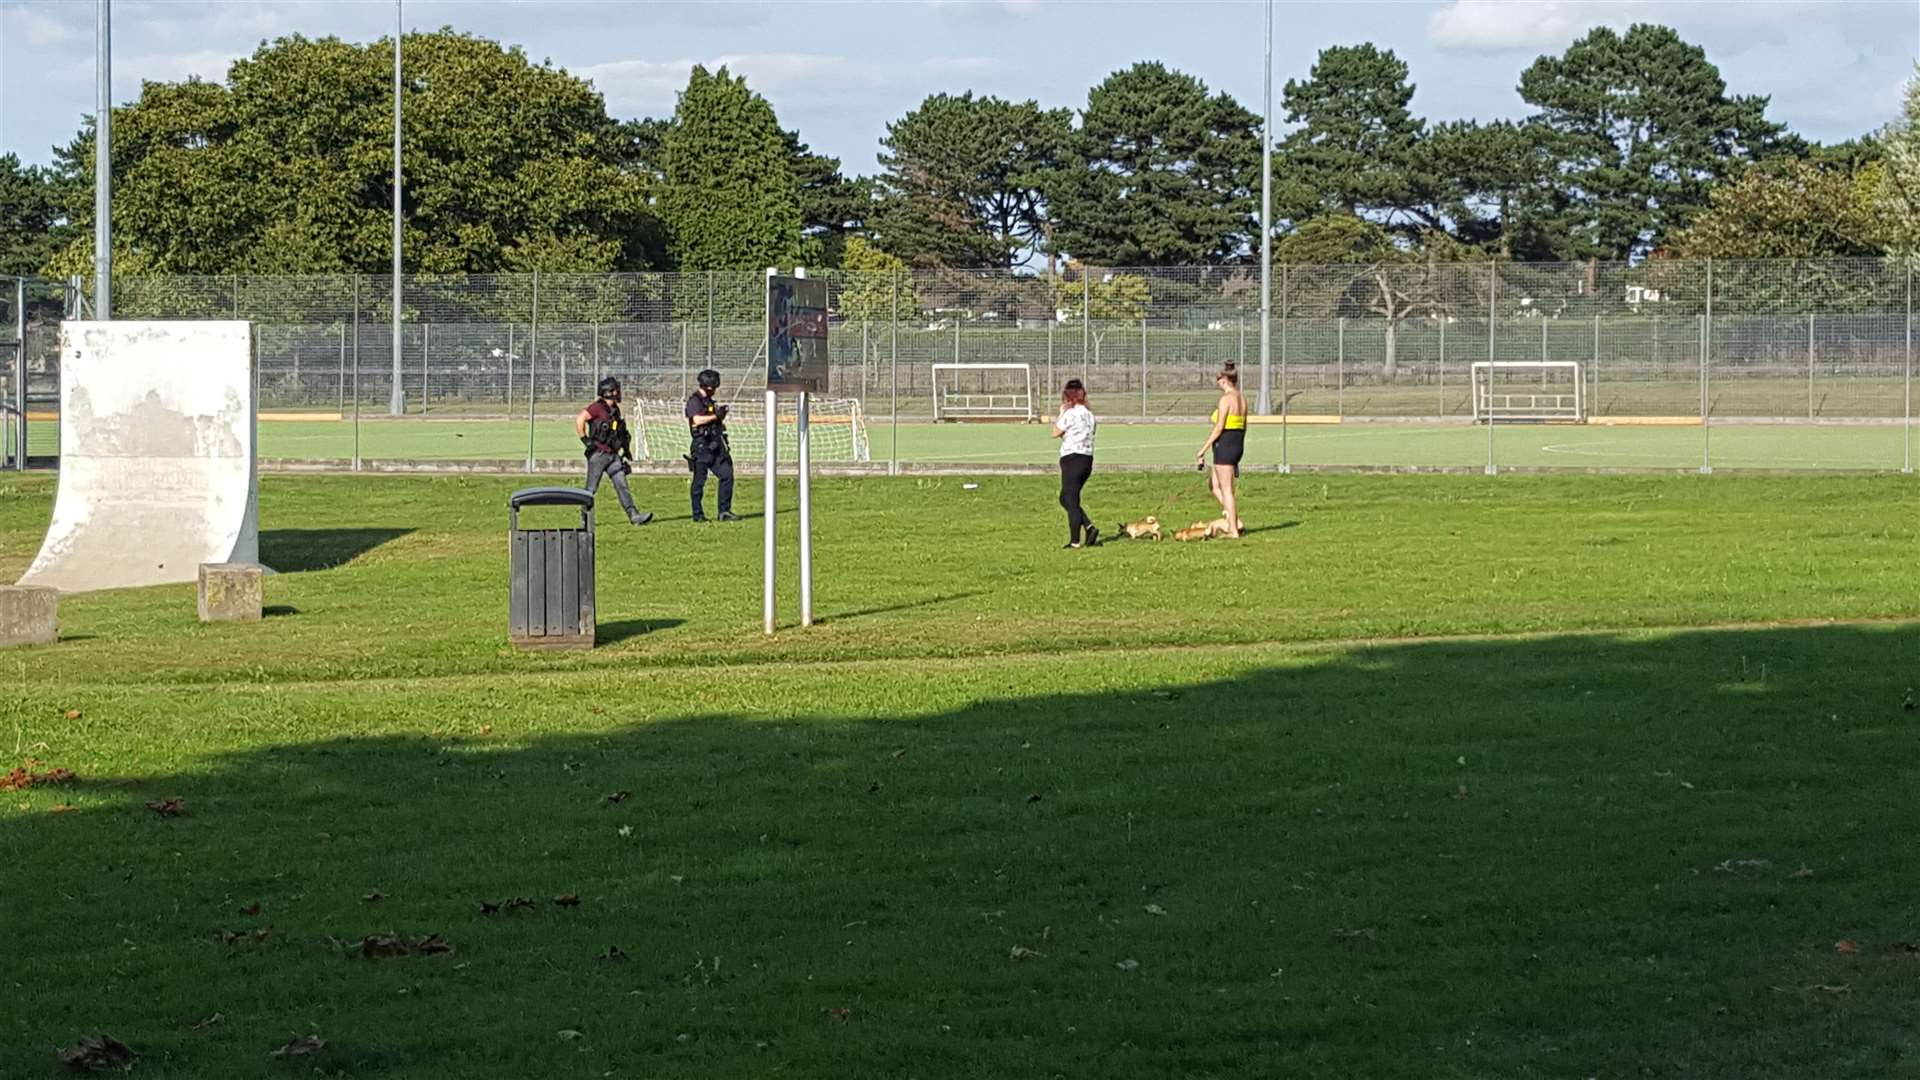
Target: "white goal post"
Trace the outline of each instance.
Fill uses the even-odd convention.
[[[1581,363],[1572,361],[1482,361],[1471,364],[1473,416],[1475,422],[1506,421],[1585,422],[1587,406]]]
[[[810,401],[809,449],[812,460],[829,463],[864,463],[871,460],[865,413],[857,399],[816,397]],[[689,452],[691,438],[682,400],[640,399],[632,403],[633,435],[632,451],[637,460],[674,461]],[[765,455],[765,403],[757,393],[751,399],[728,402],[729,410],[725,423],[729,446],[736,459],[761,460]],[[797,398],[785,397],[779,401],[779,454],[784,460],[796,460],[798,447]]]
[[[1016,419],[1031,422],[1034,418],[1031,365],[1023,363],[932,363],[933,416],[936,421],[974,419]]]

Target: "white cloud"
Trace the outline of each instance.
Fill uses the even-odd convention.
[[[1654,17],[1649,9],[1658,6],[1643,0],[1526,0],[1457,0],[1450,6],[1431,15],[1428,25],[1430,39],[1441,49],[1488,52],[1528,49],[1556,49],[1568,44],[1596,25],[1624,26]]]

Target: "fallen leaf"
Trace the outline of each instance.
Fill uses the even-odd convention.
[[[1010,959],[1017,961],[1026,959],[1043,957],[1044,954],[1017,944],[1010,949]]]
[[[385,895],[377,890],[364,894],[362,898],[363,902],[371,903],[378,902],[385,899]]]
[[[576,1029],[563,1029],[558,1032],[558,1037],[563,1041],[567,1041],[576,1040],[584,1037],[584,1033]]]
[[[1466,800],[1469,796],[1467,785],[1458,785],[1457,789],[1452,798],[1458,801]]]
[[[907,753],[906,749],[899,749],[892,753],[891,757],[896,760],[903,758]]]
[[[1356,929],[1338,929],[1334,932],[1338,936],[1354,939],[1376,940],[1376,931],[1372,928],[1360,928]]]
[[[624,838],[631,836],[633,829],[631,825],[622,825],[617,830],[617,835]]]
[[[49,808],[49,813],[61,814],[74,812],[75,808],[70,804],[64,803],[59,803]]]
[[[845,1022],[851,1019],[853,1014],[851,1008],[841,1007],[833,1007],[825,1010],[826,1015],[832,1020],[839,1022]]]
[[[224,1022],[224,1014],[216,1012],[193,1026],[193,1030],[202,1030],[207,1028]]]
[[[410,951],[405,940],[395,935],[369,935],[360,942],[357,948],[361,957],[400,956],[405,955]]]
[[[101,1035],[83,1039],[75,1045],[58,1051],[59,1060],[68,1068],[77,1072],[100,1071],[131,1071],[137,1056],[124,1044],[108,1035]]]
[[[631,791],[621,790],[612,793],[606,796],[606,802],[613,804],[623,803],[631,798]]]
[[[261,909],[261,905],[258,901],[240,909],[241,913],[248,916],[259,916]]]
[[[307,1056],[318,1053],[327,1045],[326,1040],[316,1035],[307,1035],[292,1040],[280,1048],[271,1052],[271,1057],[290,1057]]]
[[[599,958],[604,961],[610,961],[623,962],[629,959],[628,955],[616,945],[610,945],[607,949]]]
[[[1832,994],[1847,994],[1852,992],[1849,984],[1815,984],[1806,989]]]
[[[1792,879],[1808,879],[1814,877],[1814,871],[1807,867],[1803,866],[1787,876]]]
[[[36,773],[25,767],[16,767],[0,776],[0,792],[9,791],[22,791],[38,786],[56,786],[70,783],[77,779],[74,773],[64,768],[56,768]]]
[[[430,934],[414,943],[416,950],[423,954],[450,954],[455,951],[452,945],[440,938],[439,934]]]
[[[1835,952],[1839,954],[1856,954],[1860,952],[1860,947],[1858,943],[1852,939],[1842,939],[1834,945]]]
[[[562,894],[554,898],[553,903],[557,906],[565,908],[579,906],[580,900],[576,894]]]
[[[218,933],[223,944],[231,945],[242,939],[245,935],[231,930],[221,929]]]
[[[518,910],[533,910],[536,906],[536,902],[528,897],[516,897],[504,901],[501,906],[505,910],[511,911]]]
[[[1147,914],[1161,917],[1165,917],[1168,913],[1164,908],[1157,904],[1150,904],[1145,906],[1144,910]]]
[[[1042,800],[1042,795],[1039,793],[1033,793],[1028,796],[1026,801],[1029,803],[1036,803]]]
[[[78,709],[68,709],[63,714],[63,718],[70,721],[74,720],[78,720],[82,718],[82,711]]]
[[[1137,970],[1140,966],[1139,961],[1129,958],[1120,961],[1115,964],[1116,968],[1122,971],[1130,972]]]
[[[491,734],[493,730],[492,724],[483,724],[478,731],[481,736],[486,736]]]
[[[270,938],[272,934],[271,928],[263,928],[253,932],[252,936],[254,941],[258,943],[264,942]]]
[[[161,816],[171,817],[184,815],[186,811],[184,800],[178,796],[164,800],[149,801],[145,804],[148,809]]]

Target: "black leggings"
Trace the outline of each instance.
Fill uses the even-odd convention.
[[[1061,485],[1059,502],[1068,515],[1069,543],[1080,543],[1083,528],[1091,529],[1092,523],[1081,504],[1081,493],[1092,472],[1093,458],[1088,454],[1068,454],[1060,457]]]

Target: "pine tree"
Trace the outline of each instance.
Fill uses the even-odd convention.
[[[662,142],[666,186],[659,205],[669,233],[669,251],[682,271],[757,269],[794,266],[801,254],[802,214],[789,144],[769,103],[723,67],[712,73],[696,65]]]

